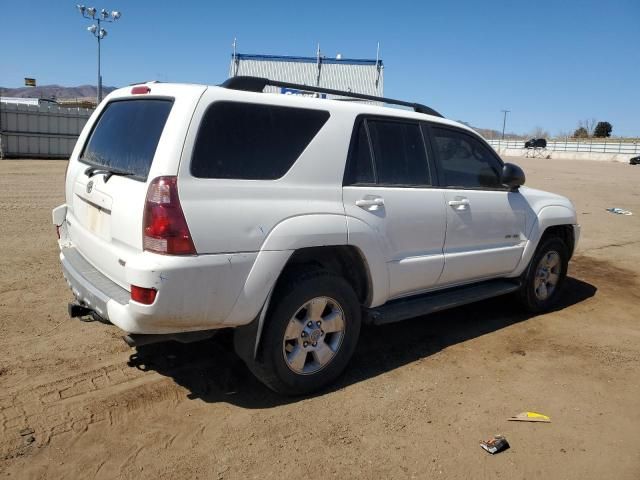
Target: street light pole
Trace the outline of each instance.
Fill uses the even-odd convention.
[[[97,105],[102,101],[102,89],[101,66],[101,40],[107,35],[107,31],[101,25],[102,22],[113,23],[121,17],[121,12],[117,11],[108,12],[106,9],[102,9],[96,18],[97,9],[94,7],[86,7],[83,5],[77,5],[77,8],[83,17],[97,22],[97,25],[93,24],[86,29],[97,39],[98,53],[98,68],[97,91]]]
[[[101,36],[97,35],[98,59],[97,95],[97,104],[101,103],[102,97],[102,89],[101,66]],[[101,22],[98,16],[97,22],[98,32],[102,31],[101,30]]]
[[[503,123],[502,136],[502,140],[504,140],[504,136],[506,124],[506,119],[507,113],[510,113],[510,110],[502,110],[500,111],[504,113]]]

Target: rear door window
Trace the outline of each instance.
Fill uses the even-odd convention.
[[[404,186],[427,186],[431,185],[430,177],[425,147],[420,127],[417,123],[408,123],[393,121],[369,120],[367,122],[373,150],[378,184]]]
[[[135,177],[146,180],[154,157],[157,146],[168,116],[173,104],[173,100],[157,99],[138,99],[134,100],[118,100],[110,102],[102,112],[93,129],[79,160],[90,165],[131,173]]]
[[[395,120],[376,119],[362,119],[356,125],[353,135],[344,180],[344,185],[364,186],[371,185],[405,187],[423,187],[432,185],[429,163],[423,135],[419,124]]]
[[[191,174],[199,178],[211,178],[269,180],[281,178],[291,167],[327,121],[329,113],[325,111],[257,104],[224,101],[212,104],[205,113],[198,132],[191,163]]]

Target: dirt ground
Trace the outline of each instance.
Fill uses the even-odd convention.
[[[50,210],[63,202],[64,161],[0,161],[0,399],[0,478],[283,478],[476,478],[640,479],[640,168],[625,164],[517,158],[529,177],[526,184],[568,195],[576,203],[584,233],[572,264],[562,304],[553,314],[525,316],[508,297],[383,327],[365,328],[350,369],[331,390],[306,398],[283,398],[273,394],[254,379],[232,353],[225,337],[193,345],[166,344],[136,352],[125,345],[117,328],[68,319],[65,307],[72,297],[62,278]],[[479,440],[497,433],[505,434],[512,448],[492,457],[479,447]],[[508,422],[506,418],[528,409],[552,416],[551,424]],[[606,213],[607,206],[633,210],[633,217]]]

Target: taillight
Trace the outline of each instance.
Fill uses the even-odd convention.
[[[149,186],[146,198],[143,222],[143,246],[144,250],[162,254],[181,255],[196,255],[196,251],[179,201],[177,186],[177,177],[173,176],[156,177]]]
[[[131,285],[131,299],[139,303],[147,305],[151,305],[155,301],[157,290],[151,288],[147,288]]]

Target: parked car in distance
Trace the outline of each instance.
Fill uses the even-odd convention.
[[[111,323],[123,330],[131,347],[167,340],[189,342],[209,337],[221,329],[233,329],[236,351],[258,378],[273,390],[286,394],[308,393],[330,384],[345,369],[357,345],[361,323],[390,323],[512,292],[530,312],[546,311],[557,302],[580,231],[573,203],[565,197],[523,186],[526,176],[518,166],[504,162],[477,132],[423,105],[341,92],[342,96],[408,106],[413,112],[374,104],[265,93],[267,85],[331,94],[329,90],[251,77],[233,77],[220,86],[149,83],[122,88],[109,94],[87,122],[71,155],[65,181],[65,203],[52,211],[58,235],[62,270],[76,300],[69,304],[70,316]]]
[[[537,148],[546,148],[547,144],[547,143],[546,139],[542,138],[533,138],[525,142],[525,147],[526,149]]]

